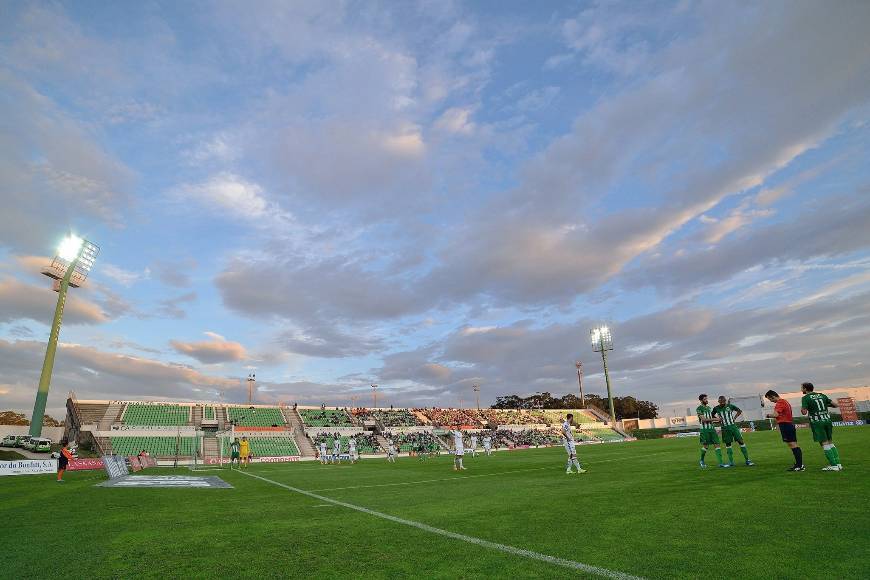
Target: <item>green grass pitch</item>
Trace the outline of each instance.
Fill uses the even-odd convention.
[[[233,485],[233,489],[111,489],[94,486],[106,477],[100,471],[67,473],[67,483],[57,485],[51,476],[0,477],[0,514],[4,539],[2,576],[10,578],[242,577],[369,578],[527,578],[588,577],[589,573],[441,535],[296,493],[271,482],[277,482],[346,503],[467,536],[627,574],[649,578],[750,578],[865,577],[870,561],[870,427],[835,428],[835,437],[846,469],[839,473],[820,472],[825,458],[806,430],[798,431],[808,472],[786,473],[792,457],[776,432],[752,433],[746,438],[755,467],[716,468],[712,451],[705,471],[698,467],[698,443],[692,438],[578,447],[587,475],[564,474],[565,452],[560,448],[498,453],[466,459],[467,472],[454,473],[449,456],[423,462],[403,457],[394,466],[383,460],[365,460],[356,465],[322,466],[318,463],[253,465],[248,472],[272,480],[268,482],[229,470],[212,471]]]

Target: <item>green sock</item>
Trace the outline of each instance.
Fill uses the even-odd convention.
[[[828,460],[830,465],[836,465],[836,461],[833,449],[825,449],[824,452],[825,455]]]
[[[723,462],[723,458],[721,450],[721,448],[716,448],[715,451],[719,464],[722,464]]]
[[[706,450],[705,448],[701,448],[701,450],[700,461],[703,462],[706,454]]]
[[[746,446],[741,444],[740,448],[741,452],[743,455],[746,461],[749,461],[748,451]]]
[[[729,464],[733,464],[733,451],[732,447],[727,447],[726,449],[729,462]]]
[[[835,446],[832,446],[831,451],[833,452],[836,464],[838,465],[842,463],[841,462],[838,450]]]

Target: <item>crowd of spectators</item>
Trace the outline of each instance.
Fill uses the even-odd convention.
[[[548,431],[536,430],[532,429],[519,431],[515,431],[500,429],[498,430],[489,430],[478,433],[478,440],[482,441],[483,437],[489,435],[492,439],[493,448],[501,448],[506,447],[511,448],[519,446],[536,446],[558,444],[561,442],[558,432],[552,430]]]
[[[428,418],[430,422],[438,426],[468,426],[477,427],[482,426],[481,414],[478,410],[464,409],[422,408],[424,409],[414,409]]]
[[[299,410],[300,415],[305,425],[319,427],[350,427],[354,425],[350,417],[346,411],[341,409],[329,410],[321,407],[321,410],[309,409],[303,409]]]
[[[338,438],[341,442],[341,448],[342,452],[347,452],[348,448],[348,443],[351,438],[355,439],[358,453],[381,453],[383,452],[377,440],[375,435],[368,433],[360,433],[352,436],[342,435],[339,433],[332,433],[324,432],[319,433],[312,437],[315,447],[318,448],[321,442],[326,442],[328,450],[331,452],[334,440]]]
[[[411,432],[402,434],[386,433],[385,438],[393,441],[399,451],[406,452],[428,452],[440,450],[440,446],[436,440],[434,435],[428,432]]]
[[[353,409],[354,416],[361,420],[373,419],[379,421],[386,427],[404,427],[417,426],[420,424],[416,416],[406,409],[400,409],[382,410],[380,409],[372,410],[364,408]]]
[[[522,409],[485,409],[480,412],[481,416],[488,421],[490,425],[523,425],[546,424],[550,423],[541,412]]]

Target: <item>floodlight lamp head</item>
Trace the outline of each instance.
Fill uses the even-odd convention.
[[[62,240],[58,248],[57,253],[58,257],[59,257],[67,262],[71,262],[79,257],[84,243],[83,239],[72,234]]]
[[[590,330],[590,338],[593,349],[596,352],[607,350],[613,350],[612,334],[608,326],[604,325],[601,325]]]

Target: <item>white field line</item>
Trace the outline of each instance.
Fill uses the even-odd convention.
[[[264,481],[296,493],[310,497],[324,502],[360,512],[376,517],[415,528],[434,534],[514,555],[584,572],[598,576],[620,580],[641,580],[638,577],[612,570],[544,554],[524,549],[498,543],[446,530],[373,510],[360,506],[336,500],[259,476],[249,472],[241,471],[244,475]]]
[[[500,476],[508,474],[547,470],[555,470],[550,466],[545,467],[532,468],[491,473],[462,476],[458,476],[407,482],[362,485],[331,488],[324,488],[309,490],[316,492],[348,490],[400,486],[405,486],[429,483],[463,480],[477,478]],[[590,464],[597,464],[607,462],[621,461],[638,458],[638,456],[623,457],[608,459],[592,462]],[[668,452],[658,452],[641,456],[643,458]]]

